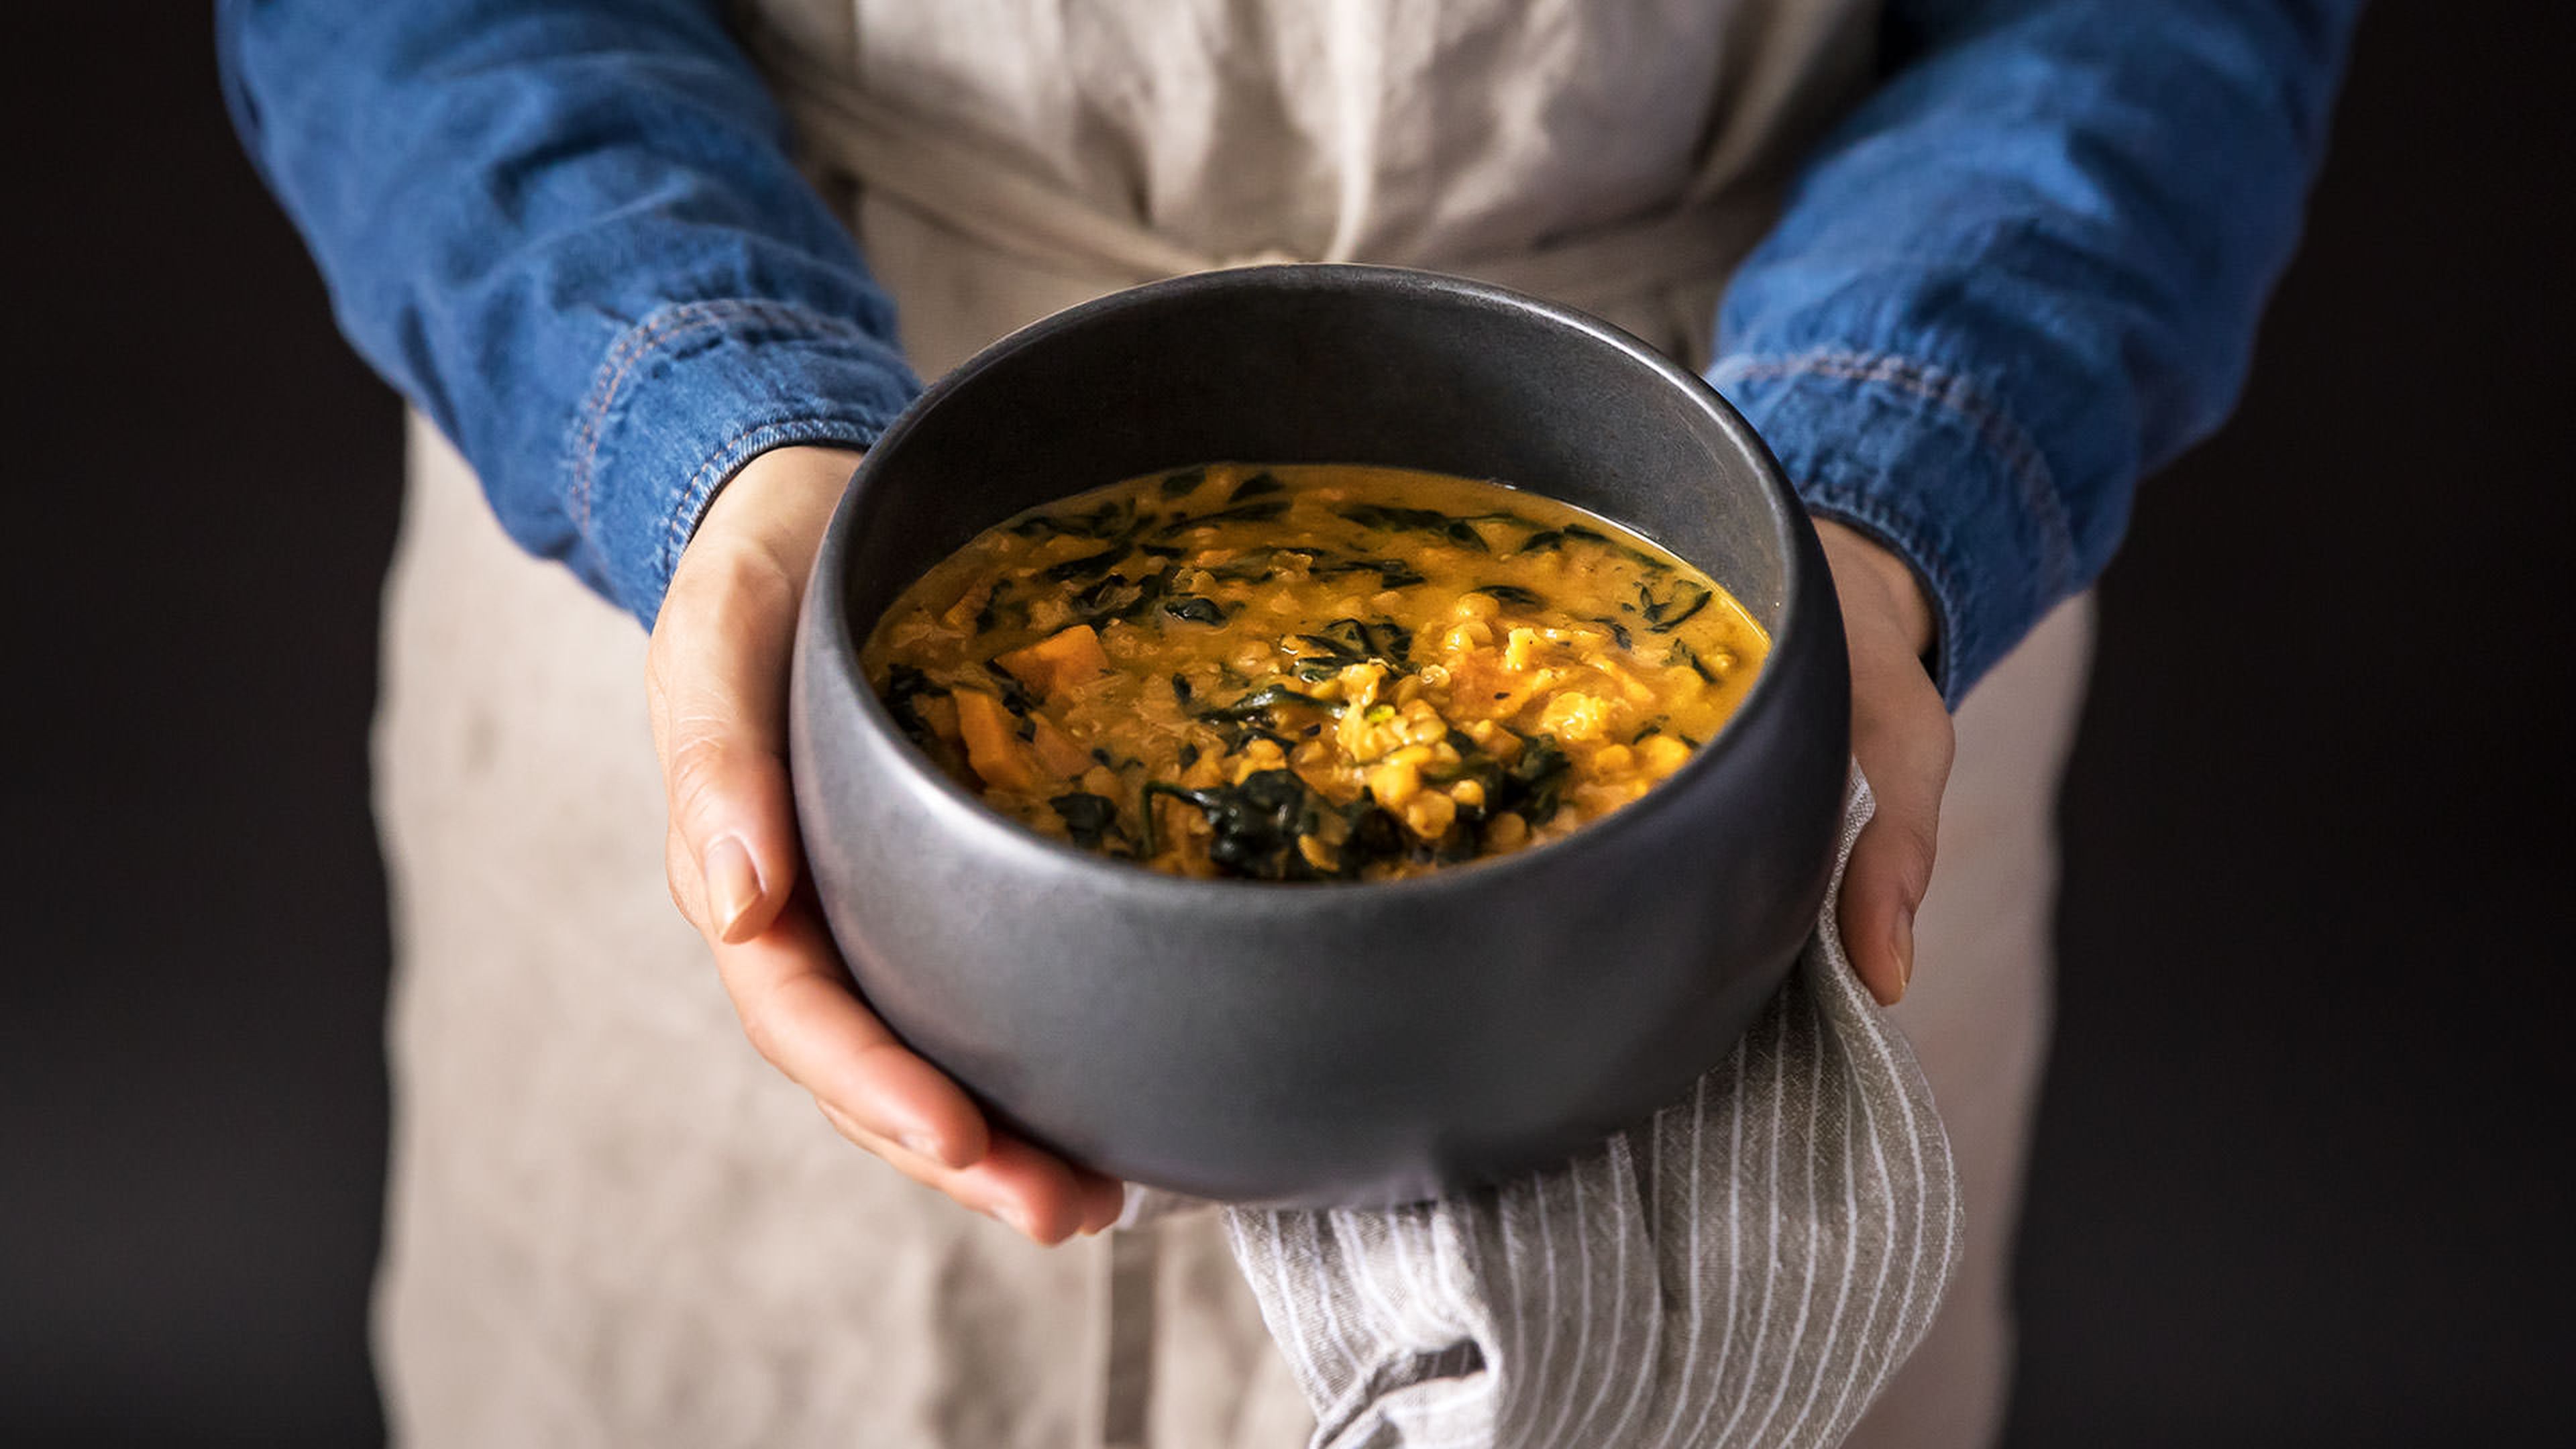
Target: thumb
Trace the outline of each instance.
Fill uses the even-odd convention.
[[[1856,842],[1845,876],[1838,917],[1846,950],[1857,975],[1882,1005],[1894,1005],[1910,986],[1914,953],[1914,919],[1930,886],[1936,855],[1940,801],[1949,766],[1950,734],[1947,717],[1936,713],[1906,738],[1865,742],[1855,728],[1855,755],[1876,799],[1876,811]]]
[[[648,658],[648,691],[663,770],[670,824],[666,860],[675,903],[710,940],[738,944],[771,925],[793,888],[799,864],[792,802],[783,755],[786,679],[799,588],[756,552],[719,546],[673,577]]]
[[[1838,920],[1853,970],[1882,1005],[1894,1005],[1910,986],[1914,952],[1913,921],[1932,880],[1941,801],[1952,762],[1955,736],[1950,717],[1920,658],[1931,629],[1929,605],[1906,566],[1880,546],[1842,525],[1820,520],[1817,530],[1834,571],[1848,641],[1852,679],[1852,753],[1876,798],[1876,812],[1856,842],[1845,874]]]
[[[670,809],[666,864],[674,901],[710,941],[739,944],[768,928],[792,894],[801,863],[784,750],[788,679],[799,604],[816,545],[858,455],[839,449],[789,446],[754,457],[717,495],[676,568],[648,652],[647,696]]]

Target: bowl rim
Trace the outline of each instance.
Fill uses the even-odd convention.
[[[923,787],[976,837],[973,844],[1073,872],[1123,897],[1205,907],[1297,909],[1320,899],[1431,899],[1460,891],[1486,892],[1615,848],[1619,839],[1684,806],[1754,719],[1778,707],[1783,687],[1771,662],[1814,625],[1799,602],[1809,591],[1808,569],[1825,567],[1820,554],[1802,546],[1796,530],[1808,518],[1776,458],[1754,429],[1706,380],[1617,325],[1558,303],[1474,279],[1422,269],[1351,263],[1286,263],[1227,268],[1149,282],[1094,298],[1015,329],[928,385],[866,453],[838,499],[806,590],[805,608],[822,607],[819,644],[839,667],[832,685],[856,695],[859,720],[894,748],[916,799]],[[1783,562],[1781,624],[1759,675],[1736,711],[1683,767],[1626,805],[1557,839],[1497,857],[1476,858],[1404,878],[1350,881],[1263,881],[1174,875],[1056,841],[997,811],[940,769],[901,729],[866,678],[845,592],[849,518],[860,504],[872,468],[953,396],[997,366],[1058,335],[1121,312],[1248,286],[1333,291],[1429,292],[1474,306],[1538,315],[1642,364],[1691,403],[1752,461],[1756,483],[1773,502],[1773,542]]]

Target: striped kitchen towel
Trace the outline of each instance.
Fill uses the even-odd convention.
[[[1960,1234],[1959,1198],[1946,1138],[1912,1051],[1852,975],[1833,919],[1844,862],[1873,802],[1855,771],[1833,882],[1818,929],[1787,983],[1741,1044],[1681,1102],[1566,1167],[1464,1196],[1388,1210],[1228,1210],[1232,1251],[1317,1417],[1316,1449],[1801,1449],[1838,1444],[1925,1332],[1951,1273]]]

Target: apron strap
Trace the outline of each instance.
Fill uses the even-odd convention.
[[[1098,1441],[1101,1449],[1148,1449],[1149,1417],[1153,1396],[1154,1351],[1161,1234],[1148,1226],[1140,1229],[1119,1228],[1108,1234],[1103,1364]]]

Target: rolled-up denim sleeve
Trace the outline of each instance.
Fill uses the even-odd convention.
[[[1952,704],[2057,601],[2090,583],[2123,535],[2136,480],[2218,426],[2242,387],[2261,307],[2294,248],[2359,0],[1899,0],[1889,12],[1901,52],[1888,83],[1826,139],[1793,183],[1781,223],[1739,271],[1722,304],[1713,382],[1756,424],[1816,514],[1842,520],[1889,543],[1922,577],[1938,617],[1937,674]]]
[[[892,311],[842,227],[793,166],[781,116],[709,0],[265,0],[225,0],[216,10],[222,71],[237,130],[318,261],[341,326],[364,357],[453,440],[478,472],[503,526],[529,551],[565,562],[607,598],[650,625],[680,553],[718,487],[757,452],[794,442],[866,447],[918,389],[895,347]]]

